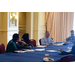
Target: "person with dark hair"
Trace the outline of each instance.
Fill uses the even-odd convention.
[[[29,35],[30,34],[26,33],[22,36],[21,41],[24,41],[25,42],[27,46],[29,46],[33,47],[33,46],[30,41],[29,39]]]
[[[24,48],[31,48],[29,47],[22,46],[17,44],[16,42],[18,42],[19,38],[19,34],[15,33],[12,38],[13,39],[9,41],[7,45],[6,52],[6,53],[9,52],[14,52],[14,51],[18,49],[16,48],[21,48],[19,49]]]
[[[41,44],[43,45],[47,45],[51,44],[51,45],[55,43],[49,36],[50,36],[50,32],[48,31],[46,31],[45,35],[46,36],[41,39]]]
[[[74,42],[74,37],[75,39],[74,32],[73,30],[69,31],[71,32],[71,36],[66,39],[67,42]]]

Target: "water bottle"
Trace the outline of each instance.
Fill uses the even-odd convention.
[[[65,44],[65,40],[64,38],[64,42]]]

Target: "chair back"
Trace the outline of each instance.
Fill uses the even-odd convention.
[[[42,45],[41,42],[41,38],[39,41],[40,45]]]
[[[5,45],[2,43],[0,43],[0,54],[5,53]]]
[[[70,62],[75,61],[75,56],[73,55],[65,55],[67,56],[63,56],[60,60],[62,62]]]
[[[36,40],[32,39],[30,41],[33,46],[36,47]]]

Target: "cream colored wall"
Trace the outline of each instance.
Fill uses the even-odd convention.
[[[34,12],[33,17],[33,39],[35,39],[37,44],[38,44],[38,30],[39,32],[38,27],[39,29],[38,22],[38,12]]]
[[[38,46],[39,42],[39,38],[40,39],[45,36],[45,30],[46,32],[45,23],[45,12],[34,12],[33,27],[33,39],[35,39]]]
[[[30,39],[35,39],[36,41],[37,46],[39,43],[39,39],[45,36],[45,30],[46,32],[45,25],[45,12],[26,12],[26,33],[29,33],[30,37]]]
[[[38,20],[39,24],[39,33],[38,31],[39,35],[38,39],[40,39],[45,36],[46,27],[45,26],[45,12],[39,12],[38,15],[39,19],[38,17],[39,22]]]
[[[6,48],[7,44],[7,12],[0,12],[0,43],[3,43],[5,46]]]
[[[22,37],[25,32],[26,34],[26,12],[19,12],[19,30],[20,40],[21,38]]]
[[[27,34],[28,32],[30,37],[28,38],[33,39],[33,12],[26,12],[26,32]]]

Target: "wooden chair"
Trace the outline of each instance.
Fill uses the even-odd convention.
[[[41,42],[41,38],[39,41],[40,45],[42,45]]]
[[[5,45],[2,43],[0,43],[0,54],[6,53],[5,52]]]
[[[36,47],[36,40],[32,39],[30,41],[33,46]]]
[[[62,57],[62,58],[55,61],[56,62],[71,62],[75,61],[75,55],[71,54],[67,55],[66,55]]]

